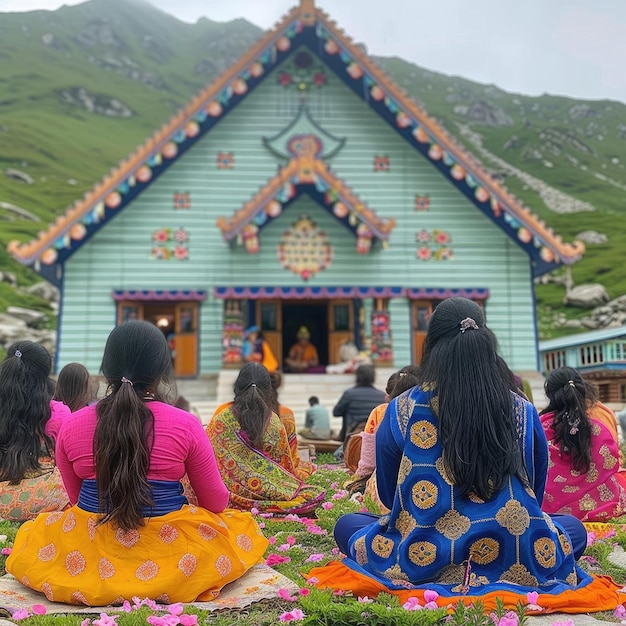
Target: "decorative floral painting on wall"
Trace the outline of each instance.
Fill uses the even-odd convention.
[[[422,261],[426,261],[433,260],[437,261],[452,260],[454,256],[453,250],[450,246],[452,238],[449,232],[438,229],[430,231],[423,229],[416,234],[416,239],[418,246],[416,253],[416,257]]]
[[[181,227],[177,229],[167,228],[163,228],[153,231],[152,236],[152,247],[150,257],[153,260],[189,260],[189,254],[188,244],[189,240],[189,232]]]

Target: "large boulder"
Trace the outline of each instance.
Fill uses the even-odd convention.
[[[59,290],[49,282],[43,281],[32,285],[25,290],[30,294],[38,296],[49,302],[59,302]]]
[[[603,285],[595,284],[580,285],[571,289],[564,297],[564,304],[570,306],[589,309],[597,307],[610,301],[610,297]]]
[[[7,314],[15,318],[22,319],[28,326],[35,327],[45,320],[46,316],[43,312],[16,306],[8,306],[6,312]]]

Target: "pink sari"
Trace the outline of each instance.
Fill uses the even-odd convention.
[[[549,451],[548,472],[542,509],[549,514],[570,514],[583,521],[603,521],[623,515],[626,511],[626,470],[620,468],[620,456],[618,443],[609,425],[602,419],[596,419],[593,409],[590,413],[591,425],[591,463],[588,472],[582,473],[572,469],[569,455],[560,453],[558,444],[554,444],[554,432],[552,428],[554,413],[542,414],[540,418],[548,443]]]

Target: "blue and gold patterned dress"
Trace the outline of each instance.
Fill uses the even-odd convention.
[[[391,589],[409,588],[426,584],[435,590],[440,584],[447,593],[479,594],[497,587],[515,590],[520,586],[538,588],[546,592],[576,585],[579,573],[568,537],[541,508],[535,493],[543,494],[547,455],[546,444],[535,408],[520,397],[514,396],[519,439],[529,480],[527,484],[516,476],[511,476],[504,487],[489,500],[484,501],[474,494],[462,496],[446,475],[436,413],[437,399],[435,393],[416,387],[393,400],[377,432],[377,466],[379,492],[384,503],[392,505],[390,514],[356,532],[349,540],[349,554],[345,564],[379,581]]]

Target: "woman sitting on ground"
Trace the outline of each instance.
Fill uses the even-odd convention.
[[[313,463],[301,461],[298,450],[298,440],[296,430],[295,416],[292,410],[279,402],[278,391],[282,383],[282,376],[280,372],[276,370],[269,372],[272,390],[272,410],[278,415],[287,435],[293,466],[298,477],[304,480],[314,472],[316,467]]]
[[[95,402],[97,394],[98,385],[96,381],[92,380],[88,371],[81,363],[69,363],[62,368],[58,375],[54,393],[54,399],[63,403],[68,407],[72,413],[89,405]]]
[[[612,411],[597,401],[595,388],[583,379],[574,368],[564,367],[551,371],[545,383],[545,391],[550,403],[541,413],[541,422],[547,438],[550,458],[543,509],[549,513],[567,513],[583,521],[602,521],[623,515],[626,511],[626,470],[620,468],[620,457],[616,419]]]
[[[376,446],[375,442],[376,432],[384,416],[390,401],[419,383],[419,366],[409,365],[392,374],[388,380],[385,392],[386,402],[374,408],[371,412],[363,432],[350,438],[345,457],[346,465],[354,474],[351,480],[346,487],[350,493],[360,492],[371,497],[382,512],[387,512],[387,508],[380,502],[377,491],[375,474],[376,464]],[[352,448],[358,449],[358,459],[355,464],[351,459],[356,455],[352,452]]]
[[[219,468],[230,495],[231,506],[247,510],[254,507],[267,512],[305,514],[311,512],[323,502],[325,493],[321,488],[303,483],[296,473],[285,429],[276,413],[272,410],[273,396],[269,373],[261,364],[250,362],[242,367],[234,385],[234,402],[221,407],[205,428],[214,448]]]
[[[492,332],[486,327],[481,307],[465,298],[451,298],[438,305],[431,318],[424,346],[419,385],[392,400],[376,434],[377,484],[381,500],[392,512],[383,518],[358,512],[340,517],[334,531],[338,546],[348,557],[343,563],[390,589],[426,588],[434,583],[440,595],[481,594],[502,589],[549,592],[549,585],[569,587],[577,583],[576,560],[586,548],[586,533],[580,521],[568,516],[548,517],[540,508],[546,476],[547,446],[535,407],[511,391],[496,358],[497,342]]]
[[[0,367],[0,518],[13,521],[22,521],[34,518],[42,511],[60,511],[69,506],[68,498],[59,472],[54,463],[54,450],[55,440],[63,421],[70,416],[70,409],[61,402],[52,400],[54,385],[49,376],[52,364],[51,356],[42,345],[29,341],[21,341],[11,345]]]
[[[159,392],[161,384],[171,379],[171,358],[166,338],[157,327],[143,321],[130,321],[113,329],[107,340],[101,367],[111,392],[95,406],[89,406],[70,416],[62,427],[57,440],[57,461],[73,507],[63,513],[44,514],[20,527],[5,567],[22,583],[45,594],[48,600],[93,606],[119,604],[135,595],[169,603],[214,599],[224,585],[236,579],[261,559],[268,544],[250,513],[227,511],[228,493],[217,468],[213,451],[197,418],[164,402]],[[186,473],[201,507],[187,505],[180,481]]]

